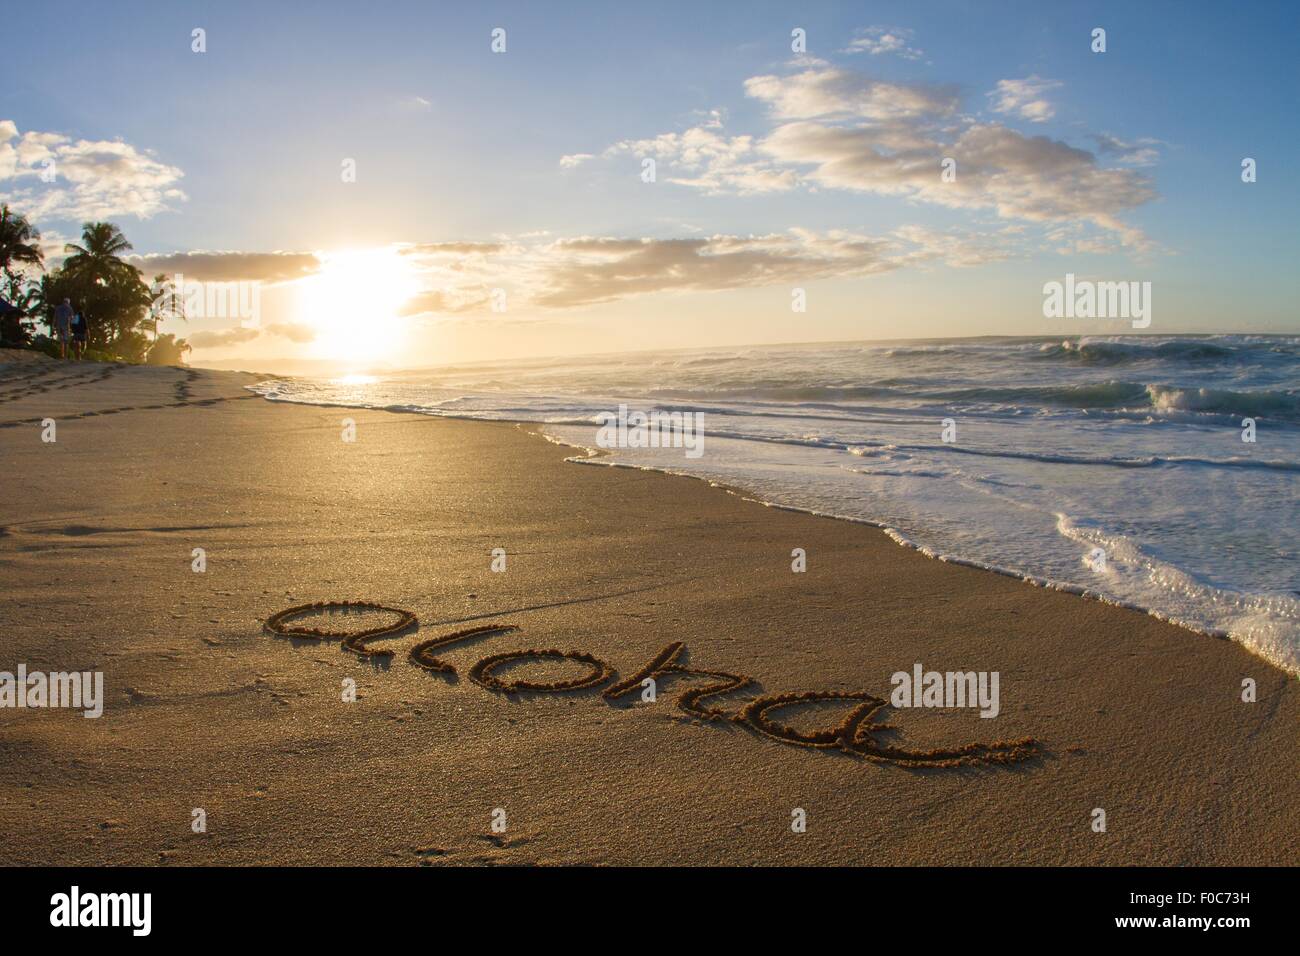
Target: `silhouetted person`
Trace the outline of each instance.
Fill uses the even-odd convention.
[[[79,311],[74,316],[71,323],[71,336],[74,356],[77,361],[82,360],[88,337],[88,326],[84,314]]]
[[[56,308],[54,314],[54,325],[60,348],[60,357],[66,359],[71,324],[74,314],[69,297],[65,298]]]

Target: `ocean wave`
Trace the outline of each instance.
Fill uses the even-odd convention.
[[[679,401],[721,403],[761,403],[847,412],[901,412],[922,403],[964,406],[995,406],[1031,412],[1054,408],[1090,411],[1190,412],[1271,419],[1300,424],[1300,394],[1292,390],[1240,390],[1204,388],[1120,380],[1109,380],[1068,385],[976,386],[937,388],[919,383],[883,383],[867,385],[761,385],[714,388],[659,388],[647,390],[649,397]],[[860,407],[864,402],[895,402],[895,406]]]
[[[1062,386],[976,387],[952,389],[925,394],[923,398],[939,401],[1006,405],[1067,407],[1082,410],[1151,410],[1158,413],[1187,412],[1274,419],[1289,422],[1300,422],[1300,393],[1292,390],[1235,390],[1112,380]]]
[[[1221,364],[1235,364],[1268,362],[1279,356],[1295,360],[1300,355],[1293,340],[1235,336],[1203,338],[1152,339],[1144,342],[1143,337],[1126,337],[1123,341],[1082,338],[1077,341],[1065,340],[1058,343],[1045,343],[1039,349],[1036,357],[1045,360],[1060,360],[1083,365],[1121,365],[1141,362]]]
[[[1293,674],[1300,674],[1300,647],[1291,638],[1300,628],[1300,600],[1286,594],[1257,594],[1213,586],[1152,555],[1128,536],[1107,531],[1091,520],[1079,520],[1058,511],[1056,529],[1061,536],[1086,548],[1099,547],[1104,555],[1104,565],[1090,564],[1089,571],[1110,578],[1106,591],[1132,595],[1126,603],[1173,623],[1215,636],[1236,639],[1267,660]],[[1169,613],[1158,609],[1171,605],[1183,607],[1182,613]],[[1092,556],[1080,558],[1088,565]]]
[[[1288,390],[1236,391],[1226,389],[1190,388],[1153,384],[1145,387],[1151,406],[1159,411],[1188,411],[1204,413],[1217,413],[1258,418],[1274,418],[1291,422],[1300,422],[1300,393]]]
[[[899,387],[896,383],[881,383],[866,385],[851,385],[769,384],[759,383],[731,386],[683,388],[677,387],[665,387],[648,389],[650,397],[687,401],[721,402],[726,401],[759,401],[787,404],[807,404],[823,402],[837,403],[886,398],[900,399],[921,393],[910,392],[908,386]]]
[[[1061,464],[1135,469],[1180,466],[1291,472],[1300,473],[1300,462],[1235,457],[1219,459],[1190,456],[1153,455],[1132,457],[1118,456],[1091,456],[1087,455],[1014,451],[1004,448],[980,448],[960,446],[955,444],[927,445],[893,445],[888,446],[891,450],[933,456],[949,454],[1028,461],[1050,464]],[[871,455],[876,446],[868,445],[848,446],[823,440],[817,443],[822,447],[843,448],[856,456]],[[786,443],[807,443],[806,439],[782,439]]]

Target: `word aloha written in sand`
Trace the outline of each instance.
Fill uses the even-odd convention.
[[[810,748],[841,751],[876,762],[915,767],[949,767],[1015,763],[1036,755],[1039,743],[1031,738],[967,744],[959,747],[913,750],[882,743],[874,734],[897,728],[872,720],[888,701],[864,692],[817,691],[759,696],[734,712],[705,704],[706,699],[739,692],[756,684],[751,676],[704,669],[686,663],[687,650],[683,641],[672,642],[631,675],[621,680],[612,666],[593,654],[572,650],[528,648],[490,655],[471,665],[466,676],[481,688],[498,693],[562,693],[600,688],[603,700],[613,703],[670,679],[683,678],[692,684],[675,699],[678,710],[703,721],[736,723],[781,743]],[[369,647],[371,642],[392,638],[419,625],[413,612],[369,602],[315,602],[279,611],[268,619],[265,630],[275,635],[301,639],[340,639],[345,649],[366,658],[391,658],[393,650]],[[478,637],[519,631],[513,624],[491,623],[449,633],[417,644],[409,652],[410,663],[433,674],[458,675],[456,667],[438,656],[457,644]],[[336,610],[384,612],[397,616],[393,623],[349,632],[290,625],[295,617]],[[836,726],[808,731],[785,725],[775,718],[780,711],[799,706],[832,702],[853,703],[850,711]],[[587,673],[565,681],[533,681],[508,678],[501,673],[513,664],[571,661],[587,666]]]

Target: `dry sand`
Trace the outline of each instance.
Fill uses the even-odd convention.
[[[563,462],[568,453],[517,426],[267,403],[242,391],[252,375],[51,363],[0,372],[0,670],[103,670],[107,705],[97,721],[63,710],[0,710],[0,839],[6,864],[736,863],[883,864],[1288,864],[1300,859],[1300,697],[1296,682],[1231,642],[1200,636],[1138,613],[924,558],[865,526],[771,509],[695,480]],[[1025,736],[1041,741],[1041,756],[1015,765],[921,770],[782,743],[735,724],[701,722],[676,707],[685,680],[664,681],[656,703],[606,703],[598,691],[504,696],[470,682],[469,665],[486,655],[526,647],[586,650],[630,676],[673,639],[686,642],[692,666],[754,676],[764,693],[851,689],[888,697],[892,672],[913,667],[1000,672],[1001,716],[983,721],[974,711],[886,710],[893,744],[919,749]],[[384,669],[329,643],[290,641],[262,632],[268,615],[304,601],[375,600],[415,611],[420,630],[383,643],[398,652]],[[409,664],[405,652],[420,640],[494,620],[521,630],[453,647],[443,656],[460,674],[438,677]],[[836,722],[844,704],[781,715],[805,729]],[[510,676],[576,676],[584,668],[531,666]],[[791,573],[793,547],[807,549],[808,572]],[[42,443],[40,418],[57,420],[57,442]],[[1258,681],[1258,703],[1240,701],[1244,677]],[[492,548],[508,550],[506,573],[490,571]],[[490,834],[493,809],[506,810],[506,833]],[[342,418],[356,419],[357,441],[341,441]],[[191,571],[192,549],[206,549],[207,572]],[[191,832],[193,809],[206,811],[207,833]],[[791,832],[793,809],[806,810],[807,832]],[[1094,807],[1107,812],[1106,833],[1092,831]],[[342,701],[344,678],[355,679],[359,700]],[[708,702],[738,708],[746,695]]]

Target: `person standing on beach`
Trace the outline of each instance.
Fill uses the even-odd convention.
[[[80,311],[76,311],[71,323],[71,335],[74,357],[77,362],[82,360],[88,337],[88,327],[84,314]]]
[[[66,360],[70,328],[74,313],[71,304],[70,299],[65,297],[63,301],[56,307],[54,314],[54,325],[60,348],[60,357]]]

